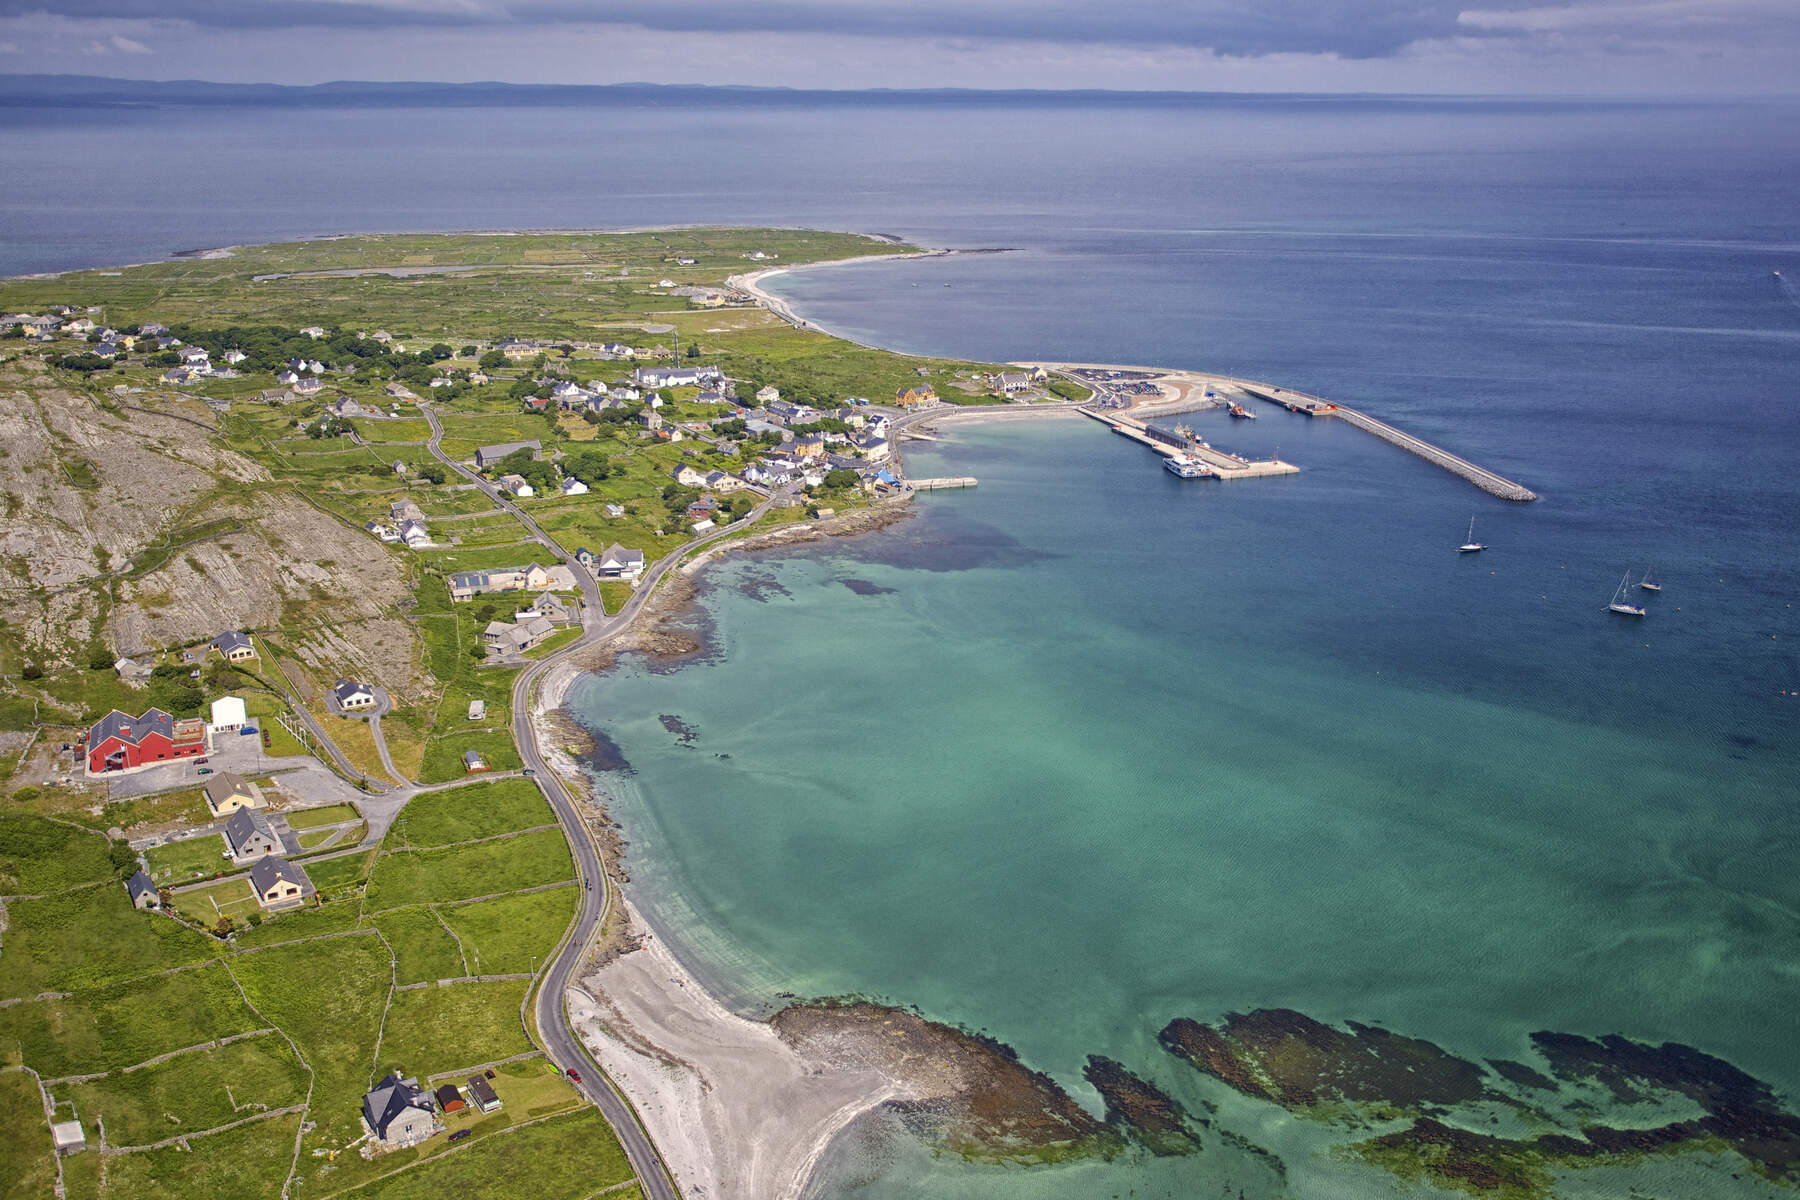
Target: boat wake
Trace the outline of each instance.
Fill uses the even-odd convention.
[[[1779,292],[1786,301],[1797,310],[1800,310],[1800,283],[1795,279],[1779,271],[1775,271],[1774,278]]]

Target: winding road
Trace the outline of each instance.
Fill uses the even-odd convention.
[[[583,1076],[577,1090],[594,1102],[615,1131],[649,1200],[679,1200],[679,1193],[663,1160],[628,1102],[583,1047],[568,1020],[565,995],[610,909],[613,893],[589,831],[572,798],[542,756],[531,711],[532,690],[551,668],[579,651],[608,640],[633,625],[659,582],[692,552],[739,531],[760,519],[775,501],[767,498],[742,519],[685,544],[656,563],[618,614],[605,615],[595,579],[502,492],[476,472],[446,456],[441,449],[443,428],[435,413],[424,403],[419,406],[433,431],[427,447],[439,461],[470,480],[503,509],[513,514],[556,559],[571,566],[582,589],[585,602],[581,637],[523,669],[515,681],[512,694],[513,733],[523,763],[555,813],[573,855],[582,887],[578,916],[544,968],[533,1003],[538,1035],[550,1060],[565,1071],[575,1067]]]

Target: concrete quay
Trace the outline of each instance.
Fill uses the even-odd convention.
[[[1198,459],[1210,469],[1212,478],[1231,480],[1297,474],[1301,468],[1293,464],[1277,460],[1247,461],[1198,442],[1179,439],[1135,419],[1116,412],[1084,410],[1085,415],[1109,426],[1115,432],[1156,450],[1165,457],[1179,453]]]
[[[1482,490],[1503,499],[1520,502],[1535,501],[1538,495],[1523,486],[1358,410],[1304,393],[1252,381],[1230,380],[1230,385],[1252,396],[1310,417],[1331,417],[1340,419],[1469,481]]]

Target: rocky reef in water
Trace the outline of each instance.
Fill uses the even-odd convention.
[[[1049,1076],[1024,1066],[1012,1048],[985,1035],[930,1021],[911,1011],[859,1000],[790,1005],[771,1018],[778,1035],[802,1052],[839,1065],[872,1066],[906,1083],[909,1094],[924,1098],[892,1102],[889,1107],[926,1141],[972,1160],[1024,1164],[1057,1162],[1086,1157],[1113,1158],[1135,1142],[1158,1154],[1187,1154],[1198,1148],[1192,1118],[1172,1099],[1110,1059],[1090,1059],[1087,1075],[1107,1100],[1107,1120],[1092,1116]]]
[[[1800,1119],[1786,1110],[1769,1086],[1715,1057],[1677,1043],[1650,1045],[1614,1035],[1596,1039],[1544,1031],[1531,1036],[1544,1069],[1505,1059],[1479,1065],[1425,1041],[1350,1022],[1340,1030],[1288,1009],[1229,1014],[1216,1027],[1183,1017],[1170,1022],[1158,1037],[1166,1050],[1242,1094],[1311,1118],[1360,1128],[1406,1120],[1407,1126],[1350,1144],[1349,1155],[1409,1178],[1421,1178],[1483,1196],[1536,1197],[1551,1195],[1555,1170],[1595,1164],[1626,1166],[1652,1153],[1682,1150],[1735,1152],[1764,1180],[1786,1186],[1800,1185]],[[1499,1125],[1504,1115],[1509,1123],[1554,1131],[1508,1137],[1473,1127]]]

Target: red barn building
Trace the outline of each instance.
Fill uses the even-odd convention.
[[[163,761],[206,755],[205,722],[199,718],[177,719],[159,708],[150,708],[139,718],[114,709],[92,727],[85,738],[88,769],[93,773],[128,769]]]

